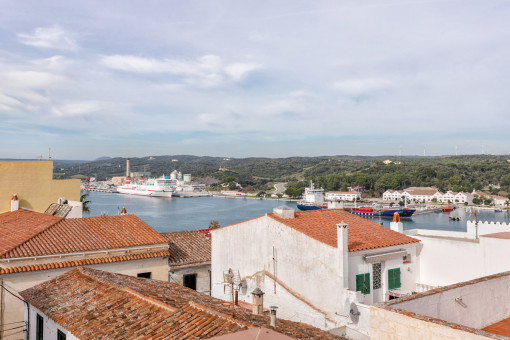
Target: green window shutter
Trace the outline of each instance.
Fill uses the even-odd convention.
[[[370,274],[368,273],[367,272],[364,276],[364,288],[363,293],[366,294],[370,294]]]
[[[356,291],[363,291],[363,274],[359,274],[361,275],[356,275]]]
[[[400,272],[400,268],[396,268],[395,271],[394,275],[395,279],[395,288],[399,288],[401,287]]]
[[[392,289],[399,288],[401,287],[400,272],[400,268],[394,268],[396,269],[392,269],[388,270],[388,289]]]

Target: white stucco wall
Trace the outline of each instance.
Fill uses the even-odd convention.
[[[157,280],[168,281],[168,258],[162,258],[146,259],[93,265],[85,266],[92,268],[105,271],[118,273],[132,276],[136,276],[138,273],[151,272],[152,274],[151,278]],[[72,268],[66,268],[28,272],[2,275],[0,276],[6,288],[15,293],[22,291],[45,281],[50,280],[72,269]],[[5,324],[13,322],[22,321],[24,317],[24,305],[22,301],[8,293],[4,292],[3,296],[4,298],[5,308],[3,317],[4,319],[3,323]],[[5,339],[17,339],[15,338],[5,337]]]
[[[338,249],[315,240],[266,216],[224,228],[216,229],[211,232],[212,236],[212,289],[214,297],[230,300],[229,296],[224,293],[223,272],[229,269],[240,270],[241,277],[251,276],[260,271],[265,270],[272,274],[274,273],[273,256],[273,246],[276,252],[277,263],[275,276],[291,289],[303,295],[311,304],[318,306],[328,314],[333,314],[339,310],[339,302],[343,300],[341,277],[335,269],[339,265]],[[251,303],[247,296],[255,287],[247,287],[245,294],[243,289],[238,298]],[[317,289],[319,283],[321,288]]]
[[[372,306],[371,307],[371,333],[372,339],[415,340],[486,340],[490,338],[481,335],[452,328],[442,324],[429,322]]]
[[[465,285],[454,285],[449,289],[442,290],[436,293],[419,297],[398,303],[392,304],[393,308],[400,309],[449,322],[458,324],[477,329],[481,329],[504,319],[510,317],[510,305],[505,302],[510,301],[510,275],[503,275],[501,276]]]
[[[35,307],[29,304],[28,314],[26,306],[25,307],[25,314],[26,320],[30,319],[29,326],[29,335],[28,339],[36,339],[36,330],[37,322],[36,322],[38,313],[43,319],[43,339],[57,339],[57,335],[58,329],[66,335],[66,340],[77,340],[79,339],[70,332],[54,321],[45,315],[45,314]]]
[[[457,232],[426,230],[410,231],[412,236],[421,240],[423,247],[419,256],[419,273],[417,277],[417,283],[433,287],[448,285],[510,270],[510,262],[505,259],[510,258],[510,240],[482,236],[487,234],[505,231],[510,231],[510,226],[506,223],[496,223],[478,222],[478,233],[480,237],[476,239],[475,223],[470,221],[467,225],[467,233]]]

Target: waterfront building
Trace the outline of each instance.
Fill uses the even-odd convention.
[[[419,293],[371,307],[370,316],[370,322],[371,334],[374,339],[417,340],[428,340],[432,339],[445,340],[468,339],[472,340],[493,339],[507,339],[510,335],[510,320],[509,316],[510,304],[510,272],[506,272],[454,284],[435,289],[424,293]]]
[[[15,194],[18,199],[18,203],[19,207],[43,213],[51,204],[56,202],[63,197],[70,202],[78,202],[74,205],[79,205],[80,197],[80,180],[76,179],[56,180],[53,179],[53,161],[0,161],[0,213],[10,211],[12,198]]]
[[[459,203],[472,202],[473,195],[468,193],[448,191],[446,193],[442,193],[434,187],[410,187],[403,190],[388,190],[383,193],[382,197],[384,201],[398,201],[406,199],[410,202],[427,202],[450,203]]]
[[[168,281],[177,283],[205,294],[210,295],[211,255],[211,240],[208,230],[195,230],[191,231],[181,231],[161,234],[168,240],[170,253],[169,260],[169,266]]]
[[[166,239],[134,215],[105,216],[86,218],[65,218],[22,209],[0,214],[0,278],[0,339],[20,338],[12,335],[4,325],[23,322],[23,302],[19,296],[19,292],[42,282],[53,278],[77,266],[84,266],[136,276],[168,281],[168,244]]]
[[[244,307],[234,306],[174,283],[134,277],[88,268],[78,267],[61,275],[56,278],[39,284],[20,293],[28,304],[26,322],[30,327],[28,331],[28,338],[37,339],[141,339],[205,339],[228,334],[234,334],[236,339],[243,339],[244,332],[237,337],[237,332],[258,329],[269,326],[273,319],[275,326],[271,326],[272,334],[277,336],[270,339],[292,338],[299,339],[343,339],[340,337],[303,324],[274,318],[267,315],[254,314]],[[262,303],[260,310],[264,307]]]
[[[240,300],[249,301],[253,298],[253,291],[257,288],[265,293],[264,298],[269,304],[278,306],[278,312],[281,318],[302,322],[324,329],[333,329],[338,332],[361,339],[369,338],[369,305],[411,293],[415,290],[418,240],[342,210],[333,209],[297,212],[287,207],[281,207],[263,216],[221,228],[211,230],[212,242],[212,296],[231,301],[234,294],[232,287],[226,283],[230,272],[239,274],[234,276],[234,287]],[[391,226],[400,232],[403,228],[402,223],[396,222]]]
[[[350,201],[361,200],[361,193],[348,191],[349,192],[335,191],[325,192],[325,197],[326,201]]]

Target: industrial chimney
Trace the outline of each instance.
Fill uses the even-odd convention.
[[[126,177],[130,177],[130,160],[128,157],[126,160]]]

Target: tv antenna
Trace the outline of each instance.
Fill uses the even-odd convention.
[[[233,311],[236,310],[234,306],[238,304],[238,293],[241,287],[242,287],[242,283],[240,275],[239,270],[234,270],[230,268],[223,272],[224,295],[227,291],[230,293],[232,301],[232,307]]]

